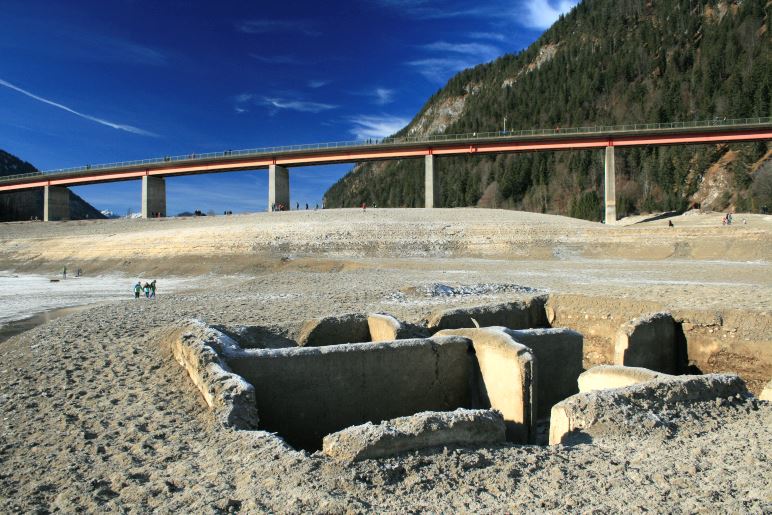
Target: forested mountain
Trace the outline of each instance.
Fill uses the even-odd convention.
[[[772,70],[771,3],[766,0],[584,0],[523,52],[503,56],[493,62],[460,72],[429,100],[415,118],[396,136],[501,131],[506,117],[508,129],[551,128],[770,116]],[[684,209],[696,203],[711,209],[758,210],[764,203],[772,205],[772,170],[767,143],[752,144],[683,146],[617,149],[617,207],[619,216],[640,211]],[[597,150],[435,158],[440,177],[440,207],[470,206],[498,207],[564,214],[595,220],[602,219],[603,151]],[[423,159],[360,164],[325,193],[326,206],[356,206],[362,202],[384,206],[423,207]]]
[[[41,220],[43,216],[43,193],[42,189],[28,190],[10,193],[0,193],[0,222],[27,220],[36,217]],[[40,173],[34,166],[0,149],[0,177],[12,175],[31,173]],[[106,218],[99,211],[71,191],[70,196],[70,219],[97,218]]]

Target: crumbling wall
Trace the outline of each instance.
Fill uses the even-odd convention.
[[[520,443],[527,443],[533,440],[533,427],[535,420],[536,390],[534,383],[534,357],[530,349],[514,340],[504,327],[443,330],[436,336],[462,336],[472,341],[476,359],[476,391],[479,396],[475,406],[492,408],[502,413],[506,428],[506,436],[509,441]]]
[[[370,340],[374,342],[383,341],[390,341],[407,338],[412,335],[411,329],[394,317],[388,314],[382,313],[372,313],[367,316],[367,321],[369,332]]]
[[[591,391],[620,388],[642,383],[660,378],[671,376],[644,368],[612,365],[600,365],[583,372],[578,378],[579,393],[583,393]]]
[[[507,330],[508,334],[516,341],[531,349],[536,359],[535,385],[537,393],[536,414],[537,418],[545,418],[549,416],[552,406],[564,399],[578,392],[577,380],[583,369],[583,335],[569,329],[561,328],[547,329]]]
[[[232,427],[238,429],[255,429],[258,424],[258,415],[255,400],[254,387],[232,371],[222,360],[219,353],[238,347],[228,336],[196,320],[183,323],[170,331],[162,341],[162,345],[184,369],[201,394],[218,421],[225,427]]]
[[[427,320],[427,327],[431,330],[437,331],[445,329],[450,329],[499,326],[514,329],[523,329],[537,327],[544,327],[548,325],[544,308],[546,297],[540,296],[524,301],[520,301],[498,304],[443,310],[432,313]]]
[[[318,449],[323,436],[349,426],[369,421],[375,422],[407,415],[422,411],[444,411],[470,406],[472,394],[472,364],[469,340],[458,337],[439,337],[429,339],[285,349],[246,350],[225,356],[232,369],[255,387],[255,394],[261,420],[261,428],[279,433],[293,446],[309,449]]]
[[[615,340],[614,364],[635,367],[641,367],[668,374],[674,374],[678,372],[678,358],[675,322],[670,314],[665,311],[644,316],[634,319],[620,327]]]
[[[738,376],[714,374],[701,376],[676,376],[661,378],[619,389],[600,390],[577,394],[557,404],[552,408],[550,424],[549,443],[553,444],[587,441],[583,436],[592,438],[602,434],[603,426],[622,427],[626,433],[665,426],[664,412],[666,408],[677,413],[679,406],[736,397],[743,399],[751,396],[744,382]]]
[[[449,445],[477,446],[503,443],[505,439],[505,428],[503,419],[500,413],[490,410],[476,410],[458,409],[451,412],[424,412],[387,421],[376,425],[371,423],[350,427],[324,437],[323,442],[323,454],[338,460],[351,461],[384,457],[403,452],[425,448]]]
[[[760,401],[761,400],[768,401],[772,401],[772,379],[764,388],[761,392],[759,396]]]
[[[299,346],[313,347],[351,343],[369,342],[371,339],[367,317],[363,314],[347,314],[338,316],[331,316],[309,320],[300,329],[297,340]]]

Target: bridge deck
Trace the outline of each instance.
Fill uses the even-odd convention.
[[[618,126],[516,131],[488,133],[438,135],[427,138],[387,138],[375,141],[326,143],[177,156],[80,167],[4,177],[0,178],[0,191],[26,189],[51,185],[69,186],[135,179],[146,175],[165,176],[221,172],[265,168],[272,164],[287,166],[304,166],[419,157],[431,154],[441,155],[582,149],[618,146],[697,144],[772,139],[772,118],[755,118],[729,121],[717,120],[668,124],[643,124]]]

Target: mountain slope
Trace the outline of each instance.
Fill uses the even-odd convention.
[[[397,134],[467,133],[502,130],[505,116],[508,129],[546,128],[769,116],[772,73],[772,48],[770,44],[770,3],[765,0],[722,1],[706,0],[586,0],[557,22],[525,51],[459,73],[426,103],[409,125]],[[598,220],[601,212],[603,157],[597,150],[470,157],[440,157],[435,164],[441,176],[440,205],[449,207],[477,205],[556,213]],[[715,199],[705,207],[755,209],[771,200],[758,196],[754,181],[769,181],[768,167],[762,166],[767,144],[750,145],[669,147],[617,150],[617,203],[619,215],[644,210],[682,209],[705,198]],[[415,159],[358,165],[324,195],[329,207],[358,205],[362,202],[384,206],[423,206],[422,163]],[[730,184],[719,193],[700,191],[705,173],[720,161]]]
[[[36,189],[10,193],[0,193],[0,222],[27,220],[36,217],[42,220],[43,214],[43,189]],[[28,173],[40,173],[34,166],[0,149],[0,177]],[[74,193],[70,191],[70,219],[99,218],[106,218],[101,213]]]

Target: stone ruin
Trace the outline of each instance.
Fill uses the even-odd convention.
[[[527,301],[442,311],[413,326],[384,313],[334,316],[306,321],[294,339],[278,331],[257,327],[213,327],[192,319],[169,330],[163,344],[185,370],[219,423],[230,429],[273,432],[293,447],[346,461],[381,457],[423,448],[451,445],[547,444],[544,428],[549,424],[549,444],[574,443],[578,434],[586,434],[617,406],[648,404],[693,402],[735,395],[750,396],[743,382],[736,375],[674,376],[679,370],[678,338],[672,317],[663,313],[637,319],[621,326],[615,344],[615,365],[583,369],[583,335],[565,328],[549,328],[542,297]]]

